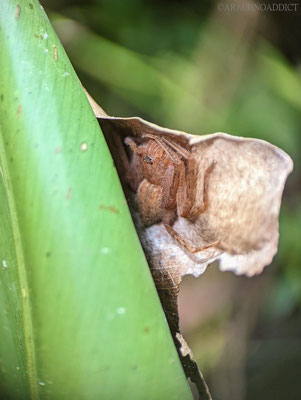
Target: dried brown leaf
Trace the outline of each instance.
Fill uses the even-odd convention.
[[[222,270],[231,270],[238,274],[245,274],[249,276],[260,273],[272,260],[277,251],[278,239],[278,219],[282,194],[287,176],[292,171],[293,165],[292,160],[285,152],[273,145],[262,140],[237,137],[222,133],[198,136],[165,129],[138,118],[118,118],[101,116],[100,123],[107,137],[118,135],[120,144],[126,136],[138,137],[146,133],[168,138],[190,150],[197,162],[198,168],[197,195],[202,192],[204,172],[214,160],[215,166],[209,177],[208,200],[208,208],[196,218],[192,219],[179,217],[174,225],[175,230],[196,246],[206,245],[219,240],[220,246],[195,253],[190,253],[168,234],[161,222],[143,230],[143,241],[149,252],[153,254],[155,264],[172,268],[178,268],[180,275],[191,274],[197,276],[204,272],[206,266],[218,259]],[[119,161],[122,165],[125,153],[120,157],[120,146],[117,150]],[[108,141],[117,141],[109,137]]]

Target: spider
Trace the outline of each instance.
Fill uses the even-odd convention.
[[[207,245],[198,247],[191,244],[172,227],[177,216],[185,218],[192,219],[204,212],[208,204],[208,178],[214,167],[215,161],[205,170],[203,188],[203,195],[202,204],[197,204],[196,192],[198,173],[197,165],[193,154],[179,144],[171,140],[164,137],[159,137],[152,134],[142,134],[142,144],[137,144],[135,140],[130,137],[126,137],[124,141],[130,148],[133,153],[133,156],[130,164],[131,172],[131,184],[134,190],[138,190],[143,187],[143,195],[146,202],[151,205],[148,210],[155,207],[155,213],[161,212],[160,218],[169,234],[191,253],[195,253],[211,247],[216,247],[220,242],[215,242]],[[141,213],[142,220],[146,225],[148,218]]]

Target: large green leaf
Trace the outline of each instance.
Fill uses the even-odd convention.
[[[74,71],[42,8],[36,0],[1,0],[0,7],[0,72],[0,121],[1,125],[0,152],[1,162],[0,201],[0,399],[190,399],[191,395],[175,349],[142,251],[123,194],[109,151]]]

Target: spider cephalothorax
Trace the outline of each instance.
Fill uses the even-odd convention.
[[[142,221],[147,225],[162,220],[165,227],[168,233],[191,252],[197,252],[209,247],[216,246],[216,242],[205,247],[195,247],[190,244],[178,233],[174,230],[172,226],[177,216],[191,219],[197,216],[205,210],[207,206],[207,196],[208,178],[210,173],[213,169],[214,163],[211,164],[204,174],[203,192],[200,199],[196,198],[198,171],[196,162],[193,153],[171,139],[150,134],[143,134],[141,143],[137,143],[133,138],[129,137],[125,138],[125,143],[129,146],[133,153],[131,164],[132,176],[131,186],[138,191],[138,201],[141,205],[140,210]]]

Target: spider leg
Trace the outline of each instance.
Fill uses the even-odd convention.
[[[196,163],[194,159],[187,159],[187,168],[181,171],[179,187],[177,197],[178,215],[187,218],[191,218],[200,214],[205,211],[208,206],[208,197],[209,177],[215,165],[214,160],[211,164],[205,171],[203,181],[203,195],[202,204],[198,206],[195,205],[196,201],[197,175],[197,167]]]
[[[184,158],[187,159],[189,159],[191,156],[190,152],[180,145],[164,137],[162,137],[162,141],[166,143],[178,153]]]
[[[154,140],[166,153],[175,164],[179,164],[181,163],[181,159],[180,158],[173,149],[169,148],[169,147],[165,142],[164,144],[164,140],[159,137],[156,136],[151,134],[146,134],[142,135],[142,138],[149,138]]]
[[[172,237],[176,240],[185,248],[191,253],[195,253],[214,247],[219,248],[220,242],[221,241],[216,241],[207,245],[201,246],[194,246],[190,243],[181,235],[177,232],[174,229],[171,225],[165,222],[163,218],[164,227],[165,227],[167,231],[170,235]]]
[[[120,140],[119,148],[123,150],[119,154],[121,155],[122,161],[124,166],[126,170],[126,180],[130,185],[133,191],[136,191],[143,178],[143,172],[141,168],[141,164],[139,154],[143,154],[143,150],[139,148],[134,140],[129,137],[124,138],[124,143],[129,146],[133,153],[131,161],[129,162],[128,158],[125,151],[124,146],[122,146],[121,139]]]
[[[176,209],[176,189],[177,189],[175,185],[175,169],[174,165],[170,164],[167,169],[161,183],[162,189],[162,207],[164,210],[171,209]]]
[[[133,152],[134,153],[143,154],[144,151],[138,147],[135,141],[131,137],[127,137],[124,139],[124,143],[130,147],[130,148]]]
[[[152,134],[144,134],[143,137],[148,137],[154,140],[158,143],[163,147],[165,151],[167,151],[166,148],[167,146],[171,148],[177,153],[179,153],[182,157],[186,159],[190,158],[190,152],[180,145],[181,144],[176,143],[169,139],[165,137],[159,137]],[[177,159],[178,161],[178,156]]]
[[[197,177],[195,165],[195,161],[193,159],[189,159],[187,165],[183,162],[180,168],[179,181],[176,198],[177,198],[177,211],[179,216],[187,218],[192,208],[195,201],[196,185],[196,177]]]
[[[205,171],[203,181],[203,190],[202,194],[203,194],[202,204],[191,209],[188,214],[188,218],[190,218],[198,215],[202,213],[207,209],[208,205],[208,195],[209,181],[210,175],[214,168],[217,162],[213,161],[210,165]]]

